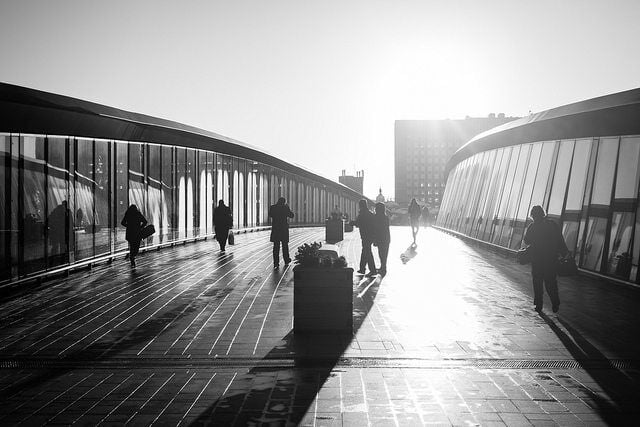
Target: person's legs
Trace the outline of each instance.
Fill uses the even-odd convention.
[[[274,266],[278,266],[279,264],[279,257],[280,245],[280,241],[274,241],[273,244],[273,256]]]
[[[285,263],[285,264],[289,264],[291,261],[290,255],[289,254],[288,241],[282,241],[282,249],[283,259]]]
[[[534,303],[535,307],[538,311],[542,310],[543,304],[543,280],[544,282],[543,267],[536,265],[532,265],[532,274],[534,293]]]
[[[219,242],[220,243],[221,251],[225,251],[227,241],[228,237],[229,231],[228,229],[221,231],[221,234]]]
[[[555,269],[552,267],[545,271],[544,278],[544,282],[547,293],[551,299],[552,305],[552,309],[554,313],[558,311],[560,303],[557,282],[556,273]]]
[[[133,266],[137,265],[135,263],[135,258],[138,254],[140,245],[140,241],[130,241],[129,243],[130,253],[130,257],[129,255],[131,265]]]
[[[366,244],[364,240],[362,240],[361,243],[362,246],[360,260],[358,273],[363,274],[365,273],[365,270],[368,259],[367,256],[366,248]]]
[[[378,251],[380,259],[381,264],[380,268],[380,272],[384,274],[386,271],[387,261],[389,249],[389,243],[380,243],[382,244],[378,244]]]
[[[363,249],[365,257],[364,258],[366,262],[368,265],[370,273],[376,273],[377,270],[375,266],[374,258],[372,250],[372,242],[368,241],[364,242],[363,240]]]

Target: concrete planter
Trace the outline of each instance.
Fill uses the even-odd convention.
[[[295,266],[294,271],[294,333],[334,333],[351,334],[353,325],[353,268],[337,268],[307,267]]]
[[[344,236],[343,232],[343,223],[342,219],[328,219],[325,223],[325,228],[326,232],[325,241],[333,243],[338,242],[343,240]]]

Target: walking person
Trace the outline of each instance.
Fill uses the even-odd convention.
[[[362,248],[358,273],[361,274],[365,274],[365,268],[368,264],[369,270],[368,277],[377,274],[377,270],[375,264],[371,247],[375,236],[374,223],[374,215],[368,210],[368,203],[366,199],[361,199],[359,202],[359,213],[355,220],[351,224],[359,227],[362,244]]]
[[[126,233],[125,237],[129,244],[129,257],[132,268],[136,266],[135,259],[139,251],[141,240],[140,236],[142,228],[147,225],[147,221],[135,204],[131,204],[125,213],[121,223],[126,229]]]
[[[47,223],[49,231],[49,236],[52,247],[50,255],[61,258],[63,262],[66,262],[67,252],[68,254],[67,244],[70,228],[70,222],[72,218],[72,214],[65,199],[60,204],[53,209],[48,218]]]
[[[416,242],[416,237],[420,227],[420,223],[419,221],[422,211],[420,206],[417,202],[413,197],[408,207],[408,211],[410,223],[412,231],[413,241],[414,245]]]
[[[276,204],[272,205],[269,210],[269,216],[272,220],[270,241],[273,242],[273,255],[274,267],[275,269],[279,268],[279,259],[280,245],[282,245],[282,254],[285,264],[289,264],[291,261],[288,245],[289,241],[289,229],[288,218],[293,218],[294,214],[286,203],[286,199],[284,197],[280,197]]]
[[[428,207],[425,205],[422,210],[422,220],[424,224],[424,225],[426,229],[429,225],[430,221],[430,215]]]
[[[546,217],[544,209],[538,205],[534,205],[531,210],[530,215],[534,220],[526,229],[524,237],[524,243],[530,246],[532,265],[532,276],[534,292],[534,303],[536,311],[541,312],[543,305],[543,282],[552,303],[552,309],[555,314],[559,309],[560,302],[557,284],[557,261],[559,256],[566,256],[568,252],[564,239],[559,228],[556,223]]]
[[[218,206],[214,209],[213,218],[215,237],[219,243],[221,252],[225,252],[225,249],[230,229],[232,228],[233,223],[233,219],[231,211],[229,207],[225,205],[223,200],[219,200]]]
[[[390,238],[389,219],[385,211],[385,204],[379,201],[375,206],[374,225],[375,245],[377,245],[379,258],[380,258],[380,269],[377,271],[383,276],[385,276],[387,271],[387,261],[390,243]]]

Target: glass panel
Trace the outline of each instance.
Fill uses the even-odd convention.
[[[119,142],[115,144],[116,156],[116,216],[115,223],[116,227],[115,246],[116,251],[128,248],[128,245],[125,239],[125,228],[120,224],[129,205],[128,190],[129,186],[128,177],[128,149],[127,144]]]
[[[612,220],[607,268],[608,272],[626,280],[628,279],[631,271],[631,245],[635,212],[614,212]]]
[[[246,201],[245,192],[245,182],[244,161],[240,160],[238,163],[238,186],[236,190],[236,194],[238,194],[238,202],[236,206],[238,221],[236,227],[239,228],[243,228],[245,225],[245,205]]]
[[[535,180],[534,187],[529,205],[527,211],[528,213],[533,205],[538,205],[545,206],[545,194],[548,186],[553,157],[556,146],[556,142],[548,142],[543,144]]]
[[[615,195],[615,199],[636,199],[638,192],[638,182],[640,169],[638,166],[640,155],[640,138],[622,138],[618,162]]]
[[[77,139],[76,144],[77,149],[75,181],[76,213],[75,211],[75,255],[77,260],[94,256],[94,179],[93,140]]]
[[[588,221],[587,233],[584,250],[581,262],[581,266],[589,270],[599,271],[600,269],[604,246],[605,235],[606,231],[607,219],[605,218],[591,217]]]
[[[513,249],[517,249],[521,247],[522,243],[521,242],[529,213],[529,208],[536,176],[542,147],[542,144],[538,143],[533,145],[521,195],[515,220],[515,224],[513,224],[513,234],[510,247]]]
[[[592,140],[578,140],[576,142],[571,169],[571,174],[569,182],[569,188],[567,192],[566,211],[578,211],[582,208],[585,186],[587,179],[587,174],[591,150]]]
[[[143,215],[146,217],[147,214],[146,209],[145,184],[144,167],[144,144],[129,143],[129,198],[130,204],[135,204]]]
[[[199,177],[198,184],[198,202],[199,210],[198,208],[199,229],[199,233],[204,236],[207,232],[207,225],[208,221],[207,212],[208,204],[207,195],[209,191],[209,188],[207,180],[207,154],[203,151],[197,151],[198,173]]]
[[[67,142],[65,138],[48,138],[47,145],[48,154],[47,177],[47,194],[48,216],[47,220],[48,240],[48,266],[53,267],[68,263],[69,241],[73,236],[73,230],[72,223],[73,215],[70,210],[69,202]]]
[[[571,254],[575,254],[576,248],[578,241],[578,228],[579,224],[578,221],[563,221],[563,234],[567,247]]]
[[[630,280],[637,282],[639,278],[638,275],[638,269],[640,254],[640,205],[636,210],[635,226],[633,246],[633,250],[632,263],[630,275]]]
[[[21,229],[22,233],[23,275],[45,269],[45,232],[44,227],[46,218],[45,169],[45,161],[44,137],[24,136],[20,138],[20,148],[22,165],[21,172],[22,213],[23,215]]]
[[[608,206],[611,201],[611,193],[614,176],[616,160],[618,148],[618,138],[604,138],[600,140],[596,162],[596,168],[592,194],[591,205],[603,205]]]
[[[500,149],[496,162],[497,160],[496,168],[498,168],[497,173],[494,173],[494,179],[489,190],[489,199],[484,213],[485,223],[482,235],[478,237],[485,241],[489,241],[498,222],[497,211],[505,182],[504,178],[507,170],[511,148]]]
[[[186,217],[187,211],[187,187],[186,164],[186,149],[178,147],[176,150],[176,193],[173,198],[176,202],[177,233],[177,238],[182,239],[186,238],[186,227],[187,221]]]
[[[10,250],[11,232],[10,209],[10,179],[11,175],[10,146],[10,140],[8,135],[0,134],[0,281],[11,278],[10,265]]]
[[[517,209],[526,170],[527,161],[531,150],[531,143],[525,146],[522,146],[519,155],[513,180],[513,183],[509,198],[507,209],[505,213],[504,222],[499,243],[502,246],[508,246],[510,241],[511,235],[515,221]]]
[[[187,194],[186,201],[186,217],[187,225],[186,223],[187,237],[193,237],[197,236],[198,221],[197,192],[197,173],[196,154],[194,149],[187,149],[186,180],[187,178],[186,193]]]
[[[494,216],[494,224],[491,232],[490,241],[495,244],[499,244],[502,229],[509,204],[511,192],[514,186],[514,177],[521,148],[520,146],[512,147],[510,158],[509,156],[508,161],[507,172],[504,182],[504,186],[501,191],[499,204],[497,208],[497,212]]]
[[[570,165],[573,152],[574,140],[561,141],[558,156],[558,157],[554,171],[554,175],[550,198],[548,211],[548,215],[560,217],[562,211],[570,169]]]
[[[110,191],[110,142],[95,140],[95,147],[95,225],[94,227],[95,255],[105,254],[110,252],[111,248],[110,235],[111,214]]]
[[[147,169],[148,173],[147,186],[147,221],[156,227],[156,233],[147,239],[147,243],[151,245],[159,243],[160,239],[158,233],[161,228],[162,209],[163,205],[162,200],[162,186],[161,182],[162,178],[161,169],[161,147],[157,145],[147,145],[148,159],[148,164]]]
[[[208,233],[213,233],[213,211],[215,207],[215,202],[214,198],[215,190],[215,185],[214,181],[215,171],[214,154],[209,152],[206,155],[206,160],[207,188],[206,195],[207,213],[207,217],[206,224]]]
[[[239,178],[237,168],[237,162],[233,162],[234,167],[233,174],[232,198],[232,202],[231,206],[233,217],[233,227],[240,227],[238,216],[238,214],[241,209],[239,207],[239,193],[238,195],[239,187]]]
[[[174,152],[173,147],[161,146],[162,165],[161,172],[162,176],[161,191],[161,197],[162,203],[160,227],[158,232],[161,242],[173,241],[177,227],[177,220],[174,207],[174,195],[175,191],[174,174]]]

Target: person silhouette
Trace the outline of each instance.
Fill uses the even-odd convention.
[[[378,249],[378,253],[380,260],[380,268],[378,271],[382,276],[386,275],[387,269],[387,261],[390,243],[390,238],[389,219],[385,211],[385,205],[381,201],[375,204],[374,227],[374,235],[375,237],[374,242]]]
[[[53,209],[48,218],[49,237],[52,245],[52,255],[61,255],[66,252],[66,238],[69,232],[70,220],[72,215],[70,210],[67,205],[67,201],[63,200],[60,204]]]
[[[416,242],[416,237],[420,227],[419,221],[422,211],[420,206],[417,202],[413,197],[408,207],[408,211],[410,223],[412,231],[413,241],[414,245]]]
[[[270,206],[269,212],[269,216],[272,220],[272,224],[270,237],[270,241],[273,242],[273,254],[274,268],[279,268],[279,259],[280,245],[282,245],[282,253],[285,264],[289,264],[291,261],[288,245],[289,239],[289,229],[288,218],[293,218],[294,214],[286,203],[286,199],[284,197],[280,197],[275,205]]]
[[[229,207],[225,205],[223,200],[219,200],[218,206],[214,209],[213,220],[216,240],[219,242],[221,252],[225,252],[225,249],[230,229],[232,228],[233,223],[233,219],[231,211]]]
[[[425,228],[429,226],[430,220],[430,213],[428,207],[425,205],[422,210],[421,217],[422,215],[422,220],[424,224]]]
[[[523,239],[525,244],[529,245],[531,253],[532,277],[534,292],[534,305],[536,311],[541,312],[543,305],[543,282],[552,303],[552,309],[555,314],[559,309],[560,302],[557,284],[557,261],[559,255],[565,256],[569,253],[566,244],[559,228],[556,223],[546,217],[544,209],[539,205],[534,205],[531,210],[530,215],[534,220],[527,228]]]
[[[358,273],[361,274],[365,274],[365,267],[369,265],[369,272],[368,276],[373,276],[377,273],[371,247],[375,236],[374,223],[374,215],[368,210],[368,203],[366,199],[361,199],[359,202],[359,212],[356,220],[351,222],[351,224],[358,227],[360,231],[361,240],[362,244],[362,248]]]
[[[131,204],[125,213],[121,223],[126,229],[126,233],[125,237],[129,244],[129,257],[132,268],[136,266],[135,259],[139,251],[141,240],[140,236],[142,228],[147,224],[147,221],[135,204]]]

